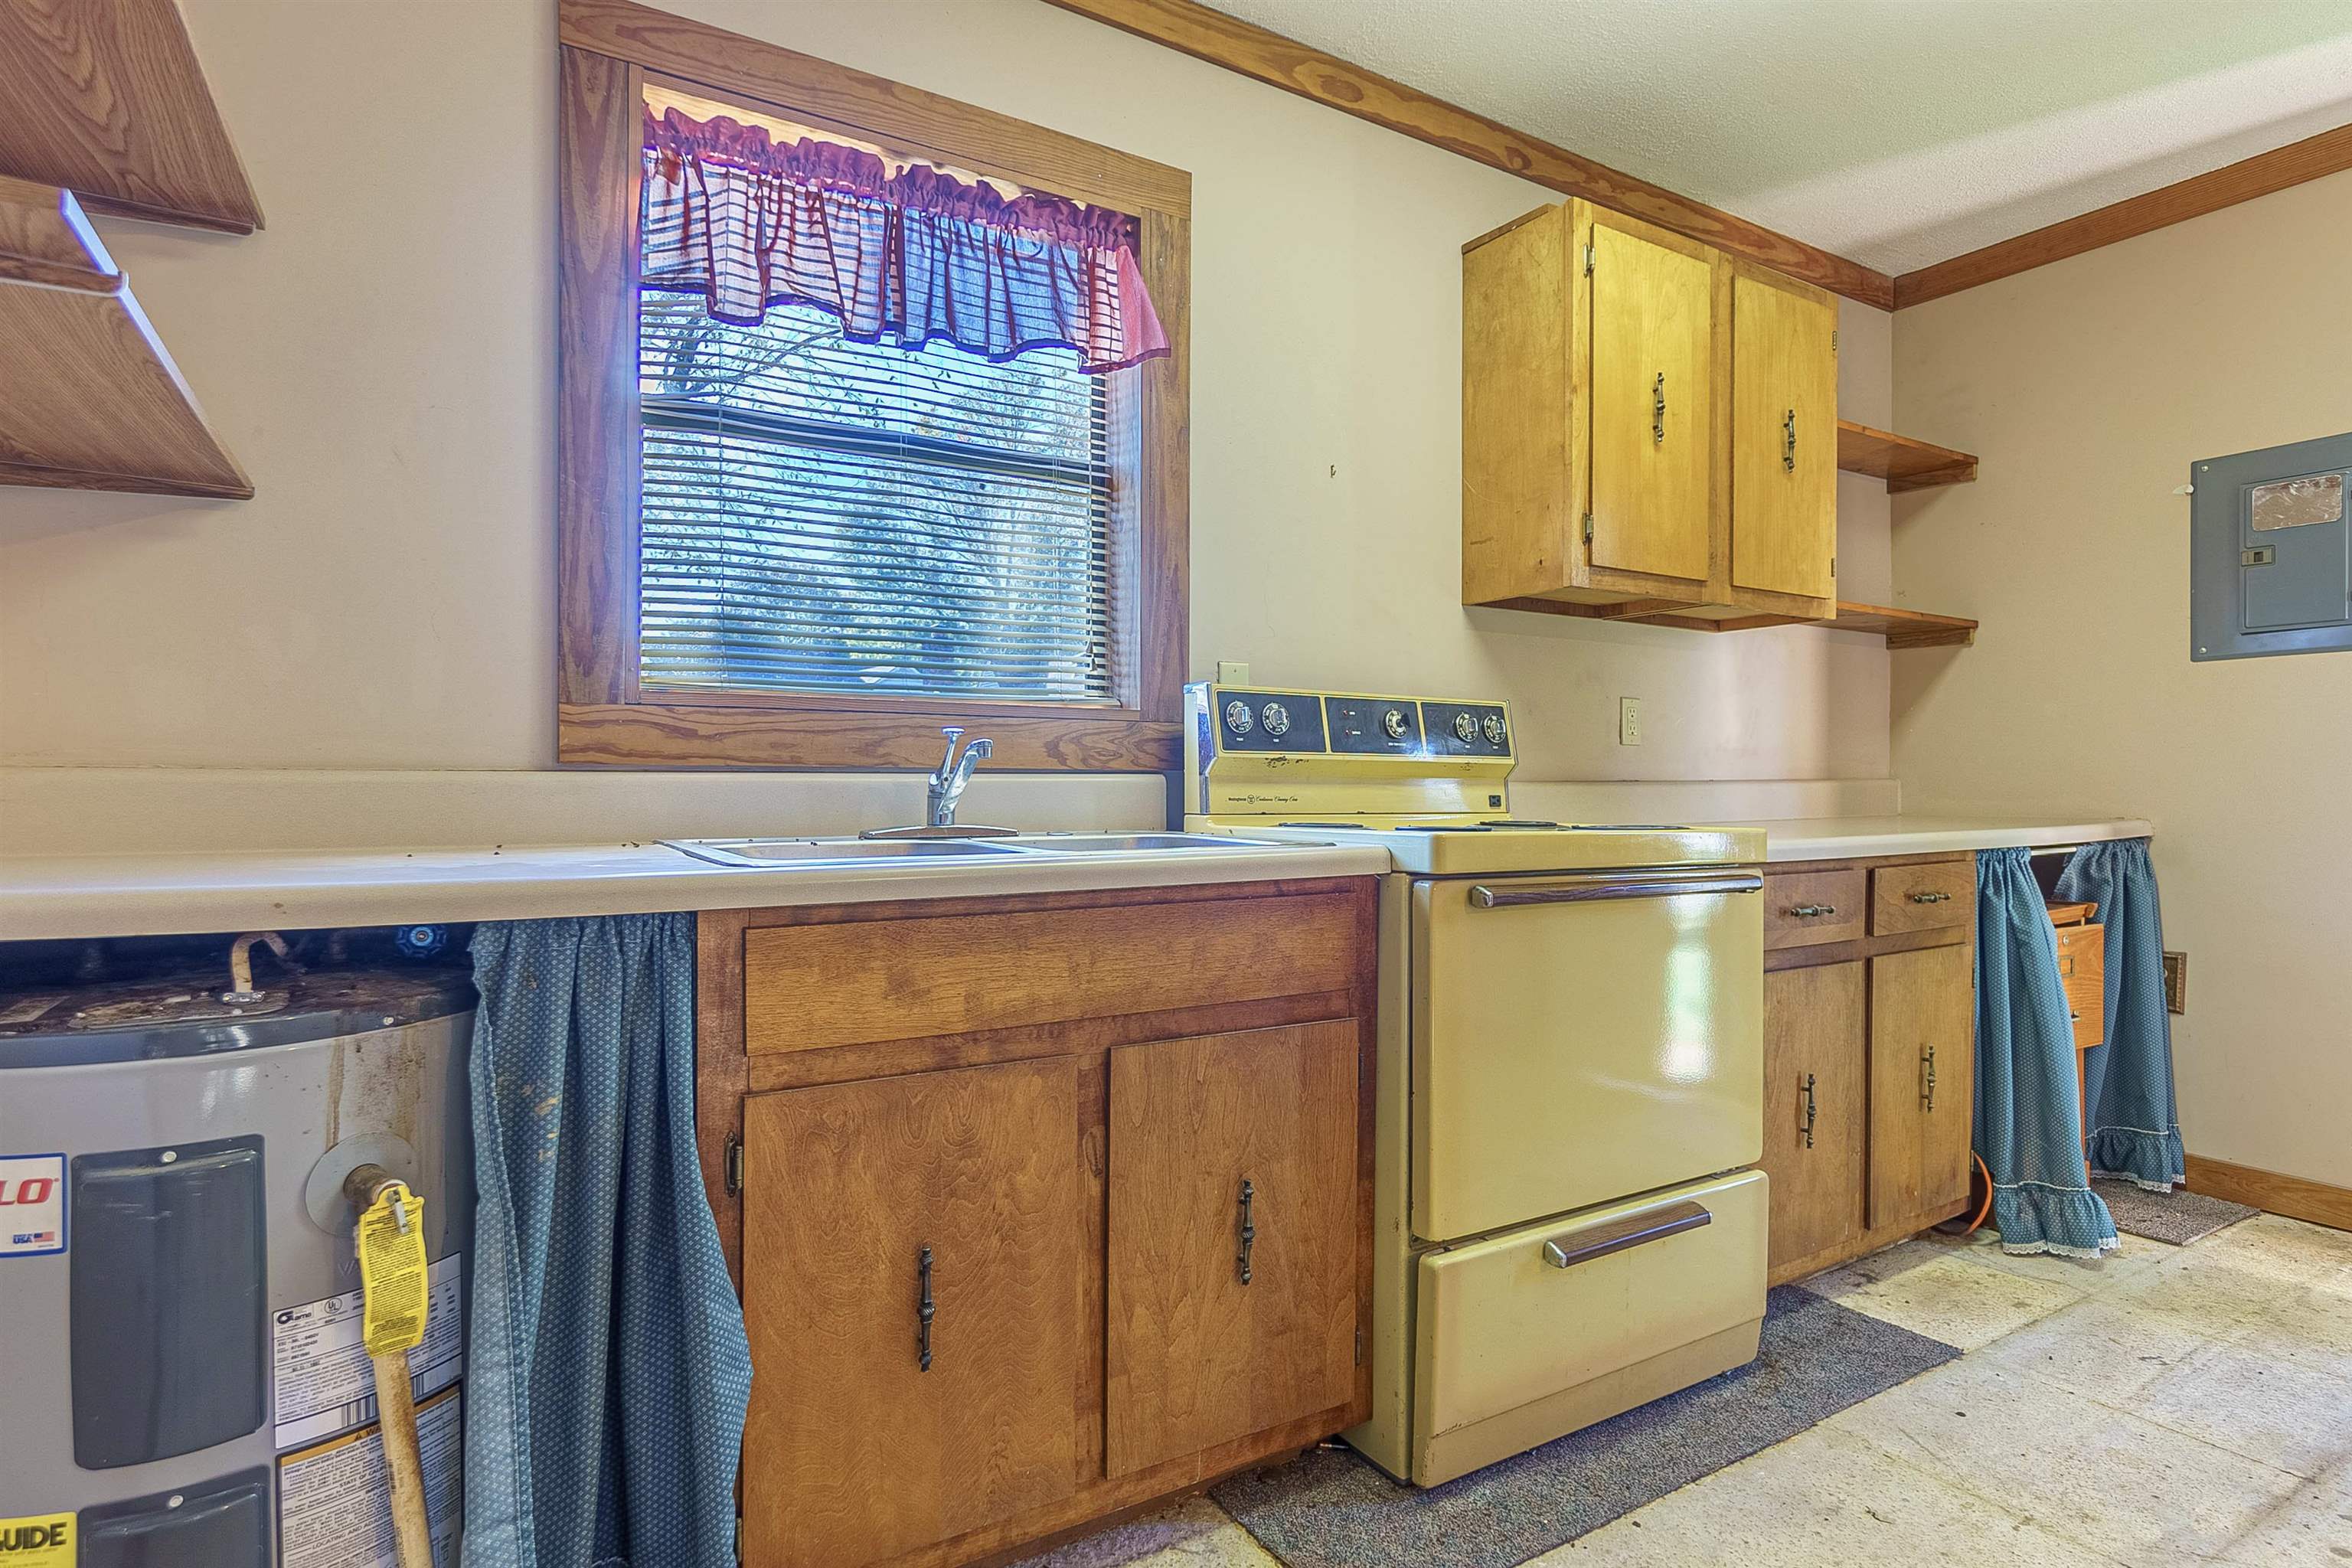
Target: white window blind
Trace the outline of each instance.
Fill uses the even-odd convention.
[[[832,315],[805,306],[774,306],[757,327],[712,321],[697,297],[642,296],[639,359],[643,415],[640,678],[645,689],[908,696],[1108,704],[1114,700],[1110,650],[1110,478],[1103,376],[1080,374],[1074,351],[1034,349],[1003,365],[936,343],[918,353],[845,341]]]

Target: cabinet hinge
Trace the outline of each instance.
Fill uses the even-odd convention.
[[[1585,276],[1593,276],[1595,264],[1595,247],[1588,242],[1583,248],[1583,269]]]
[[[739,1135],[730,1134],[726,1141],[724,1153],[724,1182],[727,1194],[739,1196],[744,1189],[744,1148]]]
[[[1582,514],[1581,524],[1581,536],[1584,542],[1589,545],[1594,541],[1594,517],[1590,511]]]
[[[1836,559],[1833,554],[1830,561],[1829,574],[1833,579],[1836,575]]]
[[[1355,1331],[1354,1346],[1354,1354],[1355,1363],[1360,1365],[1363,1358],[1363,1330],[1360,1327]]]
[[[1840,343],[1840,332],[1836,330],[1832,330],[1831,343],[1833,355],[1838,352]]]

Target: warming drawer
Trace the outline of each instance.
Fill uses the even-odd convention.
[[[1750,868],[1720,867],[1414,882],[1412,890],[1412,1231],[1438,1242],[1498,1229],[1752,1163],[1761,1156],[1763,920],[1759,875]]]
[[[1423,1257],[1418,1266],[1414,1343],[1415,1480],[1423,1483],[1540,1442],[1751,1358],[1766,1296],[1767,1178],[1751,1170],[1568,1216]],[[1712,1358],[1713,1365],[1676,1365],[1678,1358]]]

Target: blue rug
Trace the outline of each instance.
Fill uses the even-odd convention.
[[[1792,1287],[1770,1291],[1759,1357],[1747,1365],[1436,1488],[1400,1486],[1348,1449],[1326,1448],[1298,1461],[1224,1482],[1211,1495],[1288,1568],[1513,1568],[1670,1492],[1815,1425],[1832,1415],[1959,1355],[1958,1350]]]

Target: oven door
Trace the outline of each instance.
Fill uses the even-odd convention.
[[[1762,897],[1754,868],[1727,867],[1414,881],[1412,895],[1412,1232],[1428,1241],[1454,1240],[1756,1163],[1761,1145]]]

